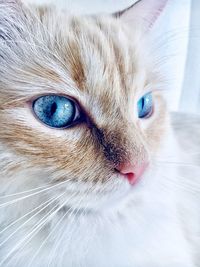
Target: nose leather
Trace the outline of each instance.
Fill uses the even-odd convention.
[[[125,162],[127,163],[120,164],[116,169],[128,180],[130,184],[135,184],[139,178],[143,175],[148,165],[148,162],[143,162],[139,164],[133,164],[129,162]]]

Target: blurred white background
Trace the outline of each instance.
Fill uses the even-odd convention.
[[[154,26],[154,32],[159,40],[161,37],[164,43],[162,53],[166,55],[168,76],[170,81],[168,97],[170,109],[175,111],[179,110],[194,113],[200,113],[198,106],[200,103],[200,77],[198,74],[198,68],[200,71],[200,27],[198,28],[200,25],[200,0],[169,0],[164,12]],[[138,1],[136,0],[57,0],[24,0],[25,2],[44,3],[49,3],[51,2],[62,8],[66,8],[72,12],[88,14],[93,13],[105,12],[109,13],[123,9]]]

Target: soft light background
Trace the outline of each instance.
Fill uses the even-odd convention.
[[[166,56],[168,64],[166,66],[167,75],[169,78],[169,86],[168,101],[171,110],[179,110],[194,113],[200,113],[198,106],[200,105],[200,74],[198,74],[198,69],[200,73],[200,0],[169,0],[165,10],[154,27],[154,32],[158,39],[162,37],[163,42],[162,53]],[[62,8],[66,8],[72,12],[79,13],[94,13],[105,12],[110,13],[125,8],[138,1],[134,0],[57,0],[23,0],[26,2],[43,3],[47,3],[51,2]]]

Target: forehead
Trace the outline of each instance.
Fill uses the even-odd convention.
[[[143,47],[143,43],[139,31],[135,29],[131,34],[120,21],[108,16],[95,16],[93,17],[72,17],[67,19],[66,27],[59,26],[59,36],[62,45],[59,50],[60,55],[67,65],[69,75],[72,79],[81,95],[87,97],[87,105],[90,99],[92,104],[96,101],[102,108],[108,111],[107,107],[111,105],[114,111],[114,106],[118,107],[127,104],[128,99],[139,91],[143,90],[148,82],[150,72],[148,66]],[[58,34],[57,30],[56,35]]]
[[[100,115],[111,113],[118,111],[123,107],[123,113],[129,101],[148,84],[148,79],[150,79],[150,67],[148,63],[140,32],[136,27],[130,33],[119,19],[118,20],[109,16],[72,16],[66,13],[57,13],[50,9],[39,9],[36,9],[36,18],[35,22],[31,19],[31,27],[27,30],[29,31],[28,42],[19,42],[18,44],[23,51],[24,58],[18,61],[23,62],[20,66],[24,70],[17,73],[19,71],[19,64],[16,66],[14,76],[18,78],[20,90],[13,89],[14,93],[19,95],[20,101],[25,96],[27,101],[32,97],[39,95],[51,93],[58,93],[71,96],[75,98],[86,108],[97,113],[97,108]],[[20,52],[16,57],[20,58]],[[18,85],[15,78],[15,86]]]

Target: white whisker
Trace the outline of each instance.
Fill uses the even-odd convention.
[[[200,168],[200,165],[199,165],[192,163],[180,162],[166,161],[157,161],[156,164],[160,165],[164,164],[162,165],[173,165],[178,166],[189,167]]]
[[[47,214],[40,219],[38,223],[31,228],[31,232],[30,232],[21,240],[17,244],[4,258],[0,263],[0,266],[2,266],[11,255],[24,243],[23,247],[33,238],[46,223],[47,222],[67,203],[65,201],[62,205],[59,205],[59,206],[55,211],[55,209],[58,204],[51,209]],[[59,196],[60,197],[65,194],[65,192]]]
[[[37,195],[41,193],[43,193],[52,189],[55,189],[56,187],[60,187],[59,186],[64,184],[70,181],[71,179],[67,180],[66,180],[62,182],[61,182],[49,187],[43,189],[36,192],[32,194],[27,195],[20,198],[15,199],[4,203],[2,204],[0,204],[0,208],[10,205],[17,202],[31,197]],[[20,193],[22,192],[16,194],[24,194],[24,192]],[[8,197],[9,196],[4,196],[0,198]],[[13,196],[15,195],[14,193]],[[28,190],[27,192],[29,192]]]
[[[23,195],[27,193],[29,193],[37,191],[41,189],[43,189],[47,188],[50,184],[50,183],[47,185],[46,185],[39,187],[34,188],[29,190],[17,192],[17,193],[10,194],[2,196],[0,196],[0,199],[3,199],[16,196]]]
[[[50,200],[50,202],[38,211],[26,221],[21,225],[13,232],[1,243],[0,242],[0,247],[1,247],[16,233],[25,225],[32,219],[42,211],[44,210],[51,204],[56,200],[58,199],[63,195],[65,194],[63,193],[58,196]]]
[[[176,188],[181,190],[185,190],[185,191],[193,193],[198,193],[198,195],[200,191],[200,187],[199,184],[192,181],[191,180],[184,177],[179,176],[173,177],[163,175],[161,176],[165,178],[164,184],[163,182],[161,183],[165,186],[168,186],[168,184],[173,185],[173,189]]]
[[[32,210],[27,213],[13,222],[8,225],[3,229],[0,231],[0,235],[2,234],[11,227],[22,220],[28,216],[42,207],[53,200],[56,200],[57,198],[56,196],[55,198],[51,198],[51,199],[46,201]],[[42,210],[39,210],[40,213]]]
[[[60,240],[58,241],[51,254],[51,256],[48,262],[48,266],[46,267],[50,267],[51,264],[53,260],[54,256],[55,255],[57,250],[59,246],[62,242],[63,239],[65,235],[64,233],[60,238]],[[76,216],[80,210],[80,206],[77,210],[76,208],[76,213],[74,214],[74,218],[71,222],[70,225],[73,225],[73,223],[75,219]],[[92,188],[93,187],[89,187],[85,193],[86,193],[87,196],[87,194]],[[81,203],[83,198],[85,197],[83,196],[84,197],[80,198],[78,205],[79,203],[79,207]],[[84,211],[86,210],[89,204],[85,207]],[[73,211],[72,211],[70,215],[68,212],[69,216],[72,215]],[[62,229],[63,231],[65,227],[65,224]],[[73,232],[72,230],[71,233]],[[62,234],[62,231],[61,232]]]
[[[33,262],[37,256],[40,252],[41,250],[49,239],[50,237],[55,231],[60,224],[64,219],[70,212],[71,210],[73,214],[73,210],[74,210],[72,206],[71,206],[69,210],[62,216],[56,224],[53,229],[47,236],[40,246],[36,252],[33,256],[28,266],[29,267],[30,267]],[[68,201],[74,197],[75,194],[76,196],[76,193],[74,193],[68,200]],[[80,198],[79,203],[81,203],[81,202],[83,198],[84,197]],[[66,202],[65,204],[67,204]]]

